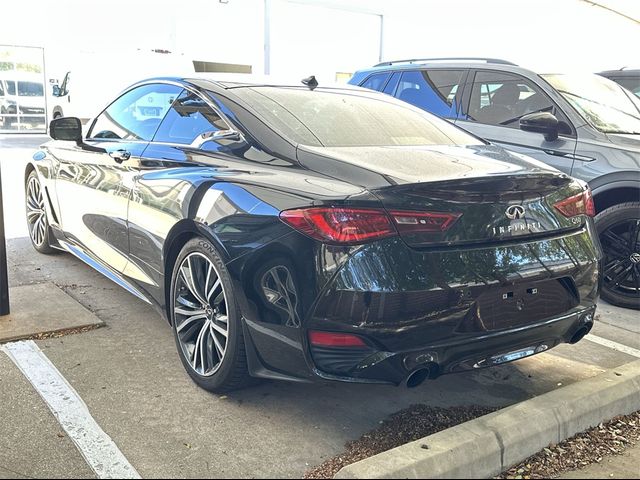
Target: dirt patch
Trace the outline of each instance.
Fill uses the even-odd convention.
[[[104,324],[97,324],[83,327],[73,328],[55,331],[51,332],[47,332],[35,334],[25,339],[28,340],[40,340],[52,338],[57,338],[65,336],[78,334],[83,333],[94,330],[100,328],[104,326]]]
[[[419,439],[445,429],[487,414],[497,410],[497,408],[477,406],[464,406],[445,408],[422,405],[413,405],[408,408],[394,414],[382,422],[379,427],[363,435],[357,440],[346,443],[344,452],[327,460],[320,465],[306,472],[303,478],[308,479],[324,479],[333,478],[338,471],[345,466],[393,448]],[[423,448],[429,448],[426,444]]]
[[[640,411],[629,415],[617,417],[610,421],[576,435],[556,445],[551,445],[501,474],[495,479],[539,479],[556,477],[564,472],[583,468],[588,465],[601,462],[606,456],[619,455],[628,447],[640,443]]]

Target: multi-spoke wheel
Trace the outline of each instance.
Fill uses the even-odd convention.
[[[247,383],[248,377],[242,333],[231,284],[225,267],[210,243],[200,237],[188,242],[183,248],[175,264],[172,278],[171,299],[171,312],[173,327],[180,357],[189,374],[199,385],[208,390],[219,392],[231,390],[243,386]]]
[[[640,309],[640,203],[624,203],[610,208],[600,213],[596,219],[599,236],[604,255],[603,268],[603,298],[613,304],[626,307]]]
[[[45,208],[45,200],[43,190],[37,175],[33,170],[28,177],[25,185],[26,217],[30,238],[35,249],[42,253],[53,253],[55,250],[50,246],[49,239],[49,225]]]

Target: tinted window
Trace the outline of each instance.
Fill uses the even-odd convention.
[[[636,95],[640,96],[640,76],[638,77],[623,77],[617,78],[611,77],[612,81],[613,80]]]
[[[90,138],[99,138],[137,140],[151,140],[161,121],[182,89],[172,85],[156,84],[137,87],[121,96],[99,115],[89,135]]]
[[[457,109],[455,101],[457,91],[464,75],[464,70],[431,70],[427,71],[411,71],[403,73],[398,87],[396,91],[396,97],[417,107],[446,118],[455,118]]]
[[[378,91],[382,91],[383,87],[385,86],[386,82],[390,75],[389,71],[388,72],[380,73],[372,75],[365,80],[361,85],[361,87],[370,89]]]
[[[44,95],[44,91],[43,84],[35,82],[18,81],[18,95],[21,96],[35,97]]]
[[[7,81],[6,84],[7,90],[7,94],[10,95],[16,95],[16,85],[14,81]]]
[[[267,124],[280,131],[282,135],[296,143],[309,145],[338,147],[361,146],[433,145],[460,145],[481,144],[479,140],[447,122],[404,103],[383,95],[355,94],[347,91],[267,87],[237,88],[234,93],[240,96],[252,106]]]
[[[154,137],[154,141],[185,144],[191,144],[197,136],[203,133],[220,130],[224,130],[229,128],[216,112],[203,101],[200,97],[195,94],[185,90],[172,105]]]
[[[4,88],[3,84],[1,82],[0,85],[0,96],[4,96],[5,95]]]
[[[535,85],[522,77],[498,72],[478,72],[473,83],[468,114],[468,120],[491,125],[519,128],[519,119],[523,116],[530,113],[547,111],[559,115],[559,120],[564,120],[563,116],[558,113],[548,96]]]

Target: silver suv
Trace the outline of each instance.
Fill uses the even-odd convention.
[[[612,81],[594,74],[538,74],[509,62],[497,59],[415,59],[387,62],[356,72],[348,83],[384,92],[446,119],[486,140],[545,162],[568,174],[588,182],[593,192],[597,214],[596,224],[605,255],[603,266],[603,298],[616,305],[640,309],[640,99]]]

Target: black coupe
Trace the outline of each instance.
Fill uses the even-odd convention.
[[[586,185],[545,165],[487,143],[438,118],[385,95],[353,87],[324,87],[308,81],[298,85],[271,85],[189,78],[158,78],[133,85],[88,124],[84,135],[78,118],[57,118],[49,125],[52,140],[35,153],[25,172],[27,220],[33,246],[43,254],[62,248],[81,259],[141,299],[155,306],[172,325],[180,358],[191,377],[205,389],[221,392],[246,385],[251,377],[306,381],[317,379],[415,385],[441,374],[492,366],[542,352],[563,342],[577,343],[592,327],[598,294],[600,250],[593,228],[593,201]]]

